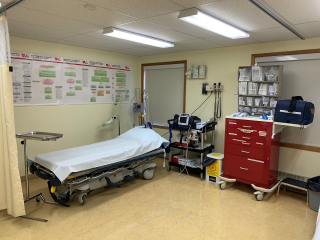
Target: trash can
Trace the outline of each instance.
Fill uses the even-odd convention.
[[[217,184],[220,182],[220,178],[218,177],[222,174],[223,164],[224,154],[216,153],[210,153],[206,155],[208,156],[207,157],[214,159],[218,160],[217,161],[209,166],[206,167],[206,180]]]
[[[320,203],[320,176],[316,176],[318,177],[314,177],[307,180],[307,186],[309,197],[309,208],[313,210],[318,212]]]

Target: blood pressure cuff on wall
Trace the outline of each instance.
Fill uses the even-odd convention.
[[[289,100],[278,100],[277,103],[275,111],[274,120],[276,122],[288,123],[292,124],[307,125],[313,122],[315,108],[313,103],[309,102],[303,101],[303,98],[300,96],[296,96]]]

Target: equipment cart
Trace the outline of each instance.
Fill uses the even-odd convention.
[[[209,152],[213,152],[214,146],[214,134],[215,126],[218,122],[212,122],[207,125],[201,129],[191,129],[191,131],[197,131],[200,135],[200,139],[201,143],[199,145],[201,146],[196,147],[188,146],[190,147],[179,145],[174,144],[176,143],[170,143],[170,148],[174,148],[179,149],[183,151],[186,151],[188,147],[188,151],[193,152],[200,153],[201,160],[200,161],[200,168],[196,168],[190,167],[176,163],[172,162],[171,159],[172,154],[170,151],[169,156],[169,160],[168,171],[172,170],[171,169],[171,166],[179,167],[179,168],[183,167],[187,167],[188,172],[193,172],[199,174],[200,174],[200,179],[203,180],[205,171],[205,169],[202,164],[203,163],[204,153]],[[212,132],[212,139],[210,144],[209,145],[204,143],[205,139],[205,135],[209,132]],[[186,127],[173,126],[172,130],[186,131]],[[169,130],[172,126],[174,119],[170,119],[169,121],[168,119],[169,128]]]

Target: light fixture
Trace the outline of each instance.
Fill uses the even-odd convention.
[[[178,18],[182,20],[200,27],[216,33],[232,39],[245,38],[249,37],[250,35],[244,31],[229,24],[221,20],[203,12],[195,8],[180,11]]]
[[[280,24],[286,28],[298,37],[303,40],[305,40],[305,37],[298,32],[288,24],[279,17],[269,9],[260,2],[257,0],[248,0],[257,7],[268,15]]]
[[[103,30],[103,35],[114,37],[126,40],[144,44],[162,48],[165,48],[174,47],[174,44],[171,43],[166,41],[147,36],[142,35],[135,33],[127,31],[113,27],[109,27],[104,29]]]

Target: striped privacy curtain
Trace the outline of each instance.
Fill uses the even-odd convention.
[[[12,74],[9,70],[11,63],[10,51],[9,36],[6,16],[2,15],[0,18],[0,210],[7,209],[7,213],[15,217],[25,215],[25,210],[21,182],[19,172],[17,146],[15,136],[15,128],[14,113],[12,83]]]

